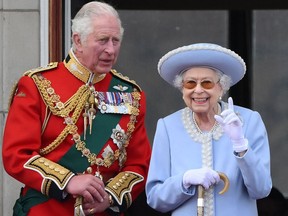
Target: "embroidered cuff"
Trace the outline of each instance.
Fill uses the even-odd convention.
[[[115,202],[113,207],[109,208],[114,211],[119,212],[121,212],[129,207],[132,203],[132,198],[130,193],[134,185],[144,180],[143,176],[133,172],[121,172],[116,176],[106,185],[105,190],[110,193],[113,198],[116,202]]]
[[[47,194],[51,185],[51,182],[46,180],[50,180],[54,182],[60,190],[63,190],[68,182],[75,174],[71,172],[71,171],[60,165],[56,163],[38,155],[33,157],[24,164],[24,168],[30,169],[39,173],[44,179],[43,183],[42,184],[42,193]]]

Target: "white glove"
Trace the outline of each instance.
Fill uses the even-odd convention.
[[[231,141],[233,144],[233,150],[236,152],[242,152],[248,149],[248,140],[244,138],[243,130],[242,125],[243,127],[243,124],[239,117],[238,117],[234,111],[233,100],[230,96],[228,99],[228,109],[224,110],[221,114],[222,115],[216,115],[214,116],[216,120],[222,127],[225,133],[230,137]]]
[[[215,184],[219,182],[220,181],[220,177],[218,173],[215,171],[209,168],[201,168],[199,169],[192,169],[185,172],[183,176],[183,185],[185,189],[187,189],[192,185],[201,185],[206,189],[207,189],[213,184]]]

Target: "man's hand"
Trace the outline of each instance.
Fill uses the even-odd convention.
[[[105,190],[104,189],[105,187],[103,181],[98,178],[97,177],[90,174],[80,174],[71,178],[67,185],[65,189],[67,193],[68,193],[74,196],[72,197],[82,196],[85,203],[94,203],[95,201],[101,203],[106,199],[107,199],[107,194]]]
[[[85,202],[85,199],[82,205],[83,210],[85,214],[86,215],[90,215],[92,214],[104,212],[108,207],[110,207],[109,199],[109,195],[106,191],[106,196],[105,194],[103,202],[99,202],[96,200],[95,199],[92,203],[90,202]]]

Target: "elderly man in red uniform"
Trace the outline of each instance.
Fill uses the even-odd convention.
[[[151,152],[150,144],[148,140],[144,123],[146,108],[145,95],[134,81],[112,69],[118,57],[123,33],[123,29],[118,14],[113,7],[107,4],[98,2],[91,2],[83,6],[72,21],[72,48],[65,60],[59,63],[51,63],[47,66],[27,71],[19,81],[12,98],[4,132],[3,149],[2,153],[5,170],[13,177],[25,185],[14,207],[14,215],[39,215],[43,216],[60,215],[109,215],[114,213],[121,215],[144,189]]]

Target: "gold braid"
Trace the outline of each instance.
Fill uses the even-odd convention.
[[[75,94],[62,106],[58,104],[61,103],[60,98],[60,96],[55,94],[54,90],[51,86],[51,82],[42,76],[38,74],[35,76],[31,77],[33,78],[39,90],[44,101],[54,115],[62,117],[67,117],[72,110],[74,110],[85,93],[87,93],[90,95],[89,87],[85,85],[81,86]]]
[[[59,146],[69,134],[74,134],[78,127],[75,125],[79,118],[85,105],[85,104],[91,93],[89,86],[83,85],[78,90],[68,101],[63,104],[60,100],[60,96],[55,94],[54,90],[51,86],[51,82],[39,74],[32,77],[36,84],[46,105],[48,106],[53,115],[59,116],[64,118],[69,117],[69,113],[71,113],[74,109],[71,119],[73,123],[67,123],[64,129],[58,136],[54,141],[44,148],[40,149],[40,155],[44,155],[49,153]]]

